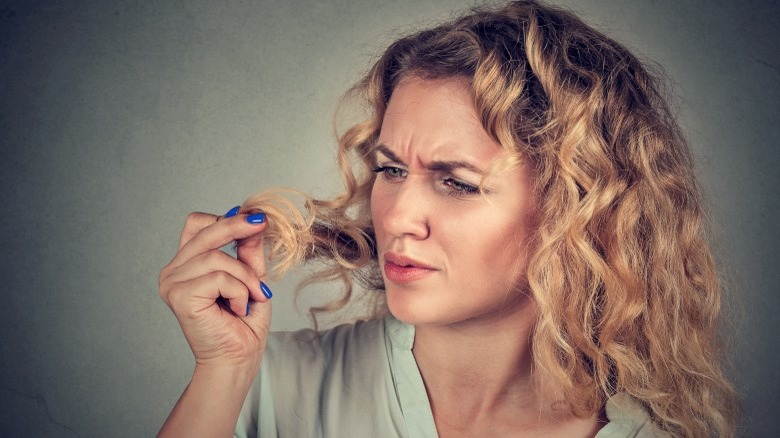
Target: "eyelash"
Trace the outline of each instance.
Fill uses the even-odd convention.
[[[391,175],[387,172],[393,171],[397,171],[400,173],[404,173],[405,177],[405,171],[399,167],[391,166],[375,166],[372,170],[374,173],[381,174],[388,179],[396,179],[402,177],[398,175]]]
[[[450,194],[463,196],[480,194],[482,190],[478,187],[454,178],[449,177],[443,179],[442,182],[448,189]],[[407,171],[395,166],[377,166],[372,169],[373,173],[381,174],[387,181],[396,181],[405,177]],[[388,172],[396,172],[404,175],[392,175]]]

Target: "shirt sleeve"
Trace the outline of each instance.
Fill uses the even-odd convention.
[[[402,410],[399,404],[388,354],[384,326],[381,319],[340,326],[320,333],[309,330],[270,333],[260,368],[243,406],[236,427],[234,437],[291,438],[320,436],[325,437],[363,436],[384,437],[403,437],[407,428]]]
[[[294,332],[273,332],[269,334],[260,368],[247,396],[238,419],[234,436],[238,438],[277,438],[321,436],[320,423],[321,399],[319,392],[328,369],[327,362],[329,350],[323,348],[321,336],[312,330],[301,330]]]
[[[273,398],[270,385],[267,367],[264,362],[261,366],[250,389],[239,416],[234,434],[234,438],[276,437],[277,435]]]

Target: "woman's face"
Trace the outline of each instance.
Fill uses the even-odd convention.
[[[378,248],[379,262],[383,272],[389,309],[396,318],[411,324],[451,324],[511,313],[521,302],[530,238],[534,224],[534,205],[531,166],[525,163],[502,170],[488,171],[496,162],[509,156],[483,129],[468,89],[464,83],[453,79],[430,81],[408,77],[394,90],[383,120],[375,157],[377,175],[371,195],[371,210]]]

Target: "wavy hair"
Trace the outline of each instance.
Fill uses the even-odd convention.
[[[571,410],[580,417],[600,412],[609,396],[625,392],[643,405],[658,428],[676,436],[734,436],[738,407],[737,396],[722,370],[724,351],[716,333],[721,302],[719,278],[707,240],[702,198],[694,174],[691,154],[665,98],[660,81],[626,48],[582,22],[573,13],[533,1],[517,1],[497,9],[476,9],[445,24],[401,38],[389,46],[365,77],[346,95],[347,102],[361,102],[368,117],[339,134],[338,161],[346,189],[338,198],[326,201],[307,199],[308,217],[283,214],[268,221],[276,248],[272,253],[281,271],[303,260],[318,260],[326,265],[313,280],[341,278],[348,285],[339,301],[313,311],[336,309],[351,300],[353,279],[369,291],[382,291],[368,203],[374,178],[371,157],[390,96],[401,79],[412,76],[427,79],[464,78],[471,89],[484,128],[501,146],[534,163],[537,173],[535,190],[540,201],[537,243],[527,270],[527,282],[540,314],[533,335],[533,355],[536,366],[554,378]],[[248,200],[245,209],[268,210],[275,196],[266,194]]]

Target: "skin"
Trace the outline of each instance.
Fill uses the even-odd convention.
[[[480,193],[480,183],[492,165],[502,159],[510,158],[510,154],[493,141],[480,124],[465,85],[455,81],[428,81],[408,79],[395,89],[384,117],[377,148],[376,162],[380,170],[372,190],[371,211],[377,240],[380,266],[384,266],[388,254],[406,257],[431,269],[425,277],[408,283],[397,282],[385,275],[387,298],[390,309],[396,318],[413,325],[464,325],[496,317],[529,305],[520,286],[527,261],[527,248],[534,229],[534,196],[531,189],[533,176],[530,166],[522,165],[490,174],[482,185],[484,193]]]
[[[519,430],[531,436],[593,436],[602,424],[596,418],[578,419],[567,412],[550,409],[556,390],[532,372],[530,337],[537,312],[523,285],[536,217],[532,166],[526,163],[489,173],[491,166],[511,156],[484,131],[465,82],[453,79],[435,81],[407,77],[394,90],[384,118],[375,156],[378,175],[372,191],[371,208],[380,264],[383,268],[388,306],[395,317],[416,327],[413,351],[424,381],[440,436],[517,436]]]

